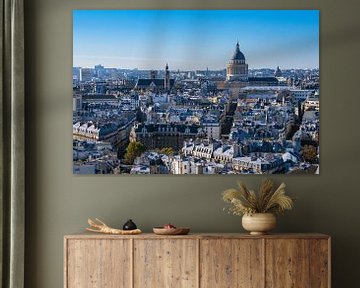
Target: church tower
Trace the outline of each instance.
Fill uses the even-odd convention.
[[[278,65],[274,74],[275,77],[282,77],[282,72],[279,67]]]
[[[164,86],[164,90],[167,92],[171,91],[170,90],[170,73],[169,69],[168,64],[166,64],[165,71]]]
[[[239,42],[237,42],[236,46],[235,51],[227,66],[227,73],[226,77],[227,81],[247,81],[248,79],[248,64],[246,64],[244,54],[240,51]]]

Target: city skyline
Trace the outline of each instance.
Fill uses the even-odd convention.
[[[256,10],[116,10],[73,10],[73,67],[93,67],[98,64],[114,68],[133,69],[137,68],[142,70],[163,69],[168,62],[171,70],[200,70],[205,69],[216,70],[225,69],[225,63],[232,55],[235,44],[239,41],[241,50],[246,55],[247,61],[251,64],[250,69],[283,67],[281,69],[296,69],[319,68],[319,10]],[[238,33],[235,27],[240,27]]]

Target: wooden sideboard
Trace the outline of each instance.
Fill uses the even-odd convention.
[[[90,234],[65,235],[64,244],[64,288],[71,288],[172,288],[176,287],[187,288],[290,288],[327,288],[331,287],[330,237],[322,234],[274,234],[262,236],[252,236],[245,234],[191,234],[183,236],[160,236],[153,234],[144,234],[133,236],[121,236]]]

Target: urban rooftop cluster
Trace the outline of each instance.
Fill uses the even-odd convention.
[[[164,71],[106,68],[99,64],[92,68],[73,67],[73,172],[77,174],[270,174],[277,173],[314,174],[319,172],[319,69],[249,69],[238,42],[233,55],[228,62],[226,69],[221,70],[173,71],[166,62]]]

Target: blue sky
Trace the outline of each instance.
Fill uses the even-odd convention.
[[[101,64],[106,67],[152,69],[163,69],[167,62],[171,70],[220,69],[224,69],[229,59],[233,54],[237,40],[250,68],[274,68],[278,65],[282,68],[319,68],[319,10],[314,10],[73,10],[73,66],[92,67],[97,64]]]

